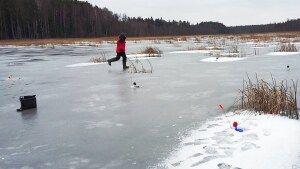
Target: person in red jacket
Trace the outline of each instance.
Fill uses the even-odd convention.
[[[116,50],[117,56],[108,60],[107,63],[108,61],[109,66],[111,66],[111,62],[114,62],[119,60],[121,56],[123,59],[123,70],[125,70],[129,68],[126,64],[127,58],[125,53],[125,49],[126,41],[125,43],[126,37],[124,34],[120,34],[122,35],[119,35],[119,40],[117,42],[117,46]]]

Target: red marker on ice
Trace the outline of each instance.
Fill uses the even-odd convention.
[[[220,104],[219,106],[224,112],[224,109],[223,105]]]

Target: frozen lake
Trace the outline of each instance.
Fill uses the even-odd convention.
[[[71,168],[140,169],[154,167],[168,156],[178,145],[182,138],[186,136],[190,130],[197,128],[210,119],[222,113],[216,107],[221,104],[232,106],[247,72],[252,78],[256,72],[260,78],[270,79],[271,72],[276,79],[298,79],[300,74],[300,54],[296,53],[291,55],[267,54],[274,51],[272,44],[261,48],[259,55],[249,55],[245,59],[232,62],[206,62],[200,61],[211,56],[204,52],[183,52],[191,45],[195,45],[191,41],[172,44],[161,42],[144,41],[140,43],[127,42],[128,54],[135,54],[145,46],[156,46],[163,51],[162,58],[150,59],[154,72],[150,74],[132,74],[122,71],[121,61],[113,63],[111,68],[106,64],[95,65],[83,67],[65,67],[69,65],[89,62],[90,58],[104,51],[109,58],[114,56],[115,45],[107,43],[96,46],[81,45],[55,46],[55,48],[43,48],[39,46],[24,47],[0,46],[0,168]],[[37,94],[38,109],[33,111],[15,112],[20,107],[19,96]],[[244,49],[247,53],[252,53],[256,47],[249,43],[243,43]],[[143,87],[136,89],[130,88],[133,81]],[[286,65],[290,65],[290,71],[286,70]]]

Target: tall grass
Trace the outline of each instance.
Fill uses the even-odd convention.
[[[148,59],[144,62],[139,61],[141,60],[136,59],[134,60],[128,60],[129,62],[129,67],[128,72],[133,74],[138,73],[152,73],[153,71],[153,67],[151,63]]]
[[[279,52],[297,52],[298,51],[297,47],[293,44],[289,43],[282,43],[278,45],[276,51]]]
[[[241,98],[241,108],[244,109],[258,112],[266,114],[272,114],[286,116],[293,119],[299,119],[299,115],[297,107],[297,89],[298,81],[291,80],[291,85],[289,85],[287,81],[282,81],[278,82],[272,76],[272,83],[269,83],[262,79],[258,79],[256,74],[256,82],[252,81],[248,76],[248,80],[243,80],[243,89],[240,90]]]
[[[209,49],[205,46],[190,46],[186,49],[191,50],[207,50]]]
[[[163,52],[156,47],[144,47],[146,48],[142,49],[140,53],[146,54],[150,57],[160,57],[162,53]]]
[[[90,62],[97,63],[107,62],[107,58],[106,53],[102,52],[99,54],[102,56],[92,57],[90,60]]]

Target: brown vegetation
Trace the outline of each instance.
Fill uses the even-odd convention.
[[[240,92],[241,96],[241,108],[244,109],[254,111],[265,114],[273,114],[278,115],[287,116],[294,119],[299,119],[299,116],[297,108],[297,85],[298,81],[296,82],[292,80],[292,85],[288,87],[288,82],[284,81],[278,82],[272,77],[272,83],[269,83],[262,79],[258,79],[256,75],[256,82],[251,81],[250,78],[243,82],[243,88]]]
[[[90,59],[91,62],[96,63],[100,63],[107,62],[107,58],[103,57],[94,57]]]
[[[279,52],[297,52],[298,51],[297,47],[293,44],[289,43],[282,43],[278,45],[276,51]]]
[[[156,57],[161,56],[162,52],[161,50],[160,50],[156,47],[146,47],[140,52],[143,54],[148,54],[149,57]]]
[[[107,62],[107,58],[105,53],[104,52],[100,53],[102,55],[97,57],[92,57],[90,60],[91,62],[96,63],[100,63]]]
[[[209,49],[205,46],[196,46],[190,47],[189,45],[188,50],[207,50]]]
[[[153,71],[153,67],[150,61],[147,59],[144,63],[137,59],[133,60],[128,60],[129,62],[129,67],[128,72],[131,73],[135,74],[136,73],[152,73]],[[148,68],[146,68],[146,64],[148,65]],[[147,63],[145,63],[146,61]]]
[[[196,36],[169,36],[137,37],[129,37],[128,36],[127,41],[131,41],[152,40],[175,40],[189,38],[195,38],[195,41],[198,42],[205,38],[215,38],[217,39],[222,38],[234,40],[235,39],[240,39],[246,41],[264,42],[278,38],[282,38],[288,39],[291,41],[299,41],[300,37],[300,32],[284,32],[282,33],[272,33],[248,34],[226,35],[201,35],[194,37]],[[29,39],[7,40],[0,40],[0,45],[14,45],[19,46],[40,45],[44,45],[51,44],[55,45],[64,44],[74,44],[82,42],[103,43],[101,42],[105,41],[113,41],[117,40],[117,39],[116,35],[112,37],[106,37],[84,38],[64,38],[42,39]]]

